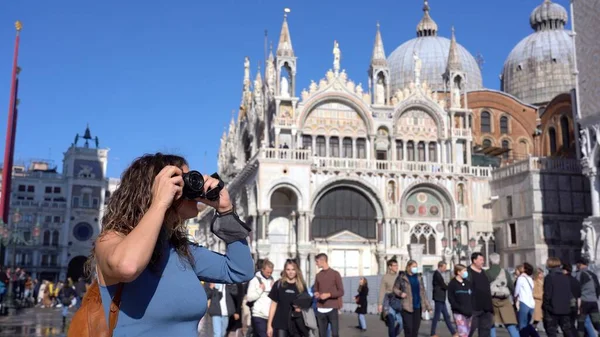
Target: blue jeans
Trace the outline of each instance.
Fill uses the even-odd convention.
[[[213,336],[216,337],[225,337],[227,332],[227,328],[229,320],[229,316],[212,316],[213,332]]]
[[[68,305],[66,306],[63,305],[62,308],[62,317],[67,317],[68,315],[69,308]]]
[[[435,301],[435,309],[432,321],[430,337],[436,335],[436,329],[440,318],[440,314],[442,315],[445,323],[450,331],[451,335],[455,335],[456,331],[451,321],[450,316],[448,312],[447,307],[445,302]]]
[[[505,328],[506,328],[508,332],[510,337],[520,337],[520,335],[518,329],[516,325],[506,325]],[[490,337],[496,337],[496,327],[494,326],[492,326],[490,333]]]
[[[522,302],[519,303],[518,318],[518,325],[520,336],[523,337],[530,336],[539,337],[539,335],[535,329],[530,323],[535,309],[528,306]]]
[[[402,317],[400,312],[396,312],[393,308],[390,307],[388,311],[387,317],[388,329],[388,337],[394,337],[398,336],[403,327],[403,322]],[[398,323],[398,325],[395,324]]]
[[[587,337],[596,337],[598,336],[596,331],[591,321],[590,315],[587,315],[585,321],[585,330],[587,334]]]
[[[358,323],[360,328],[364,330],[368,329],[367,328],[366,319],[364,314],[358,314]]]

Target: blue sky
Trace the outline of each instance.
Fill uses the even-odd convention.
[[[99,1],[64,0],[50,1],[3,1],[0,11],[0,140],[5,138],[14,37],[14,23],[17,19],[23,22],[19,62],[22,69],[19,94],[20,103],[15,160],[50,159],[61,169],[63,153],[74,139],[76,133],[82,134],[88,122],[94,137],[98,135],[102,147],[110,147],[108,176],[118,176],[134,158],[148,152],[174,152],[186,156],[193,168],[209,173],[215,171],[220,136],[240,102],[242,85],[244,55],[251,58],[252,79],[258,63],[263,59],[264,29],[276,46],[285,6],[292,9],[289,19],[292,41],[298,60],[297,94],[309,85],[311,79],[319,80],[332,65],[332,42],[338,39],[342,53],[342,66],[353,80],[365,84],[375,33],[376,21],[380,22],[387,55],[399,45],[415,36],[415,28],[422,15],[422,0],[320,1],[231,0],[217,1],[180,0],[176,1],[109,0]],[[499,89],[499,76],[504,60],[515,45],[530,33],[529,14],[543,0],[430,0],[431,14],[440,28],[440,35],[450,37],[451,25],[455,26],[458,41],[474,55],[481,54],[485,60],[483,71],[484,86]],[[568,9],[569,0],[554,0]]]

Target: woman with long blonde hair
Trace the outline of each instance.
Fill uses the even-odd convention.
[[[288,337],[292,318],[292,311],[300,312],[300,309],[293,307],[293,303],[300,294],[307,293],[307,288],[303,278],[302,273],[296,261],[288,259],[285,264],[281,279],[275,282],[269,294],[269,298],[272,300],[267,324],[267,337]]]
[[[105,312],[109,312],[111,303],[116,295],[120,296],[120,309],[117,323],[113,336],[197,336],[197,327],[207,308],[207,296],[199,280],[217,283],[240,283],[250,280],[254,273],[254,265],[246,239],[248,233],[245,225],[235,214],[228,192],[225,188],[219,190],[221,183],[217,178],[201,175],[197,172],[191,172],[185,159],[179,156],[157,153],[145,155],[135,160],[124,172],[119,186],[109,199],[102,221],[102,230],[95,243],[88,266],[96,270],[100,293]],[[211,231],[226,243],[227,247],[225,256],[189,242],[184,221],[197,215],[199,201],[215,209]],[[229,235],[222,234],[225,229],[230,230]],[[188,193],[191,188],[196,188],[193,193]],[[212,193],[210,200],[204,197]]]

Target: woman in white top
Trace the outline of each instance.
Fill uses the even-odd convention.
[[[534,267],[526,262],[523,265],[523,271],[517,279],[514,294],[518,312],[518,329],[519,327],[521,337],[530,336],[539,337],[538,333],[531,324],[532,317],[534,312],[535,302],[533,295],[534,282],[531,276],[533,275]]]

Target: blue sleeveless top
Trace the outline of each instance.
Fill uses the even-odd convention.
[[[180,337],[197,337],[199,320],[203,317],[207,309],[207,296],[199,280],[216,283],[240,283],[248,281],[254,276],[254,265],[246,239],[228,244],[225,256],[200,246],[191,245],[190,249],[196,264],[192,268],[185,259],[181,259],[170,245],[165,248],[163,261],[158,272],[147,268],[132,282],[124,284],[118,321],[112,337],[132,337],[136,336],[151,337],[167,336]],[[99,286],[107,321],[111,301],[116,292],[117,285]]]

